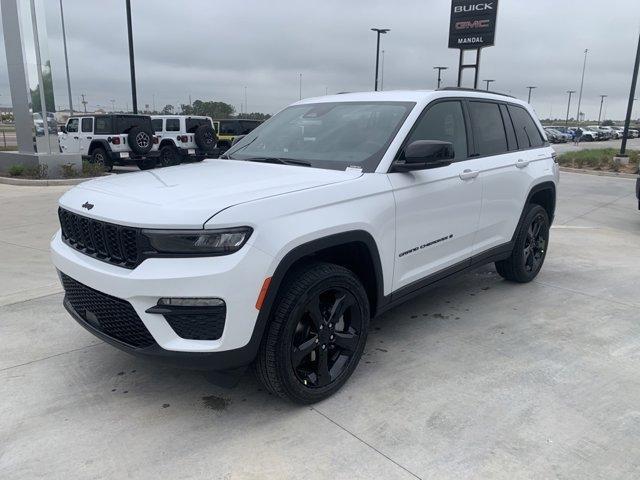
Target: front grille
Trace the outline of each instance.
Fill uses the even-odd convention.
[[[65,274],[60,273],[66,300],[77,314],[90,326],[106,335],[132,347],[143,348],[153,345],[155,341],[129,302],[97,291],[78,282]]]
[[[75,214],[59,207],[58,213],[62,231],[63,241],[73,248],[88,255],[111,264],[131,269],[135,268],[140,263],[141,259],[139,244],[140,240],[140,230],[135,228],[116,225]]]
[[[207,313],[180,313],[177,308],[171,313],[165,313],[164,317],[176,334],[182,338],[194,340],[216,340],[221,337],[225,326],[226,308],[224,305],[219,307],[207,307]]]

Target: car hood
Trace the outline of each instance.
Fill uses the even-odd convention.
[[[59,202],[62,207],[82,215],[117,224],[150,228],[202,228],[205,222],[217,213],[231,206],[261,199],[350,180],[363,175],[359,170],[338,171],[300,166],[293,166],[229,160],[207,160],[200,163],[109,176],[84,182],[63,195]]]

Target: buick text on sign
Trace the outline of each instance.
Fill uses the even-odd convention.
[[[449,42],[449,48],[466,49],[475,49],[494,45],[498,0],[482,2],[476,0],[472,1],[468,0],[452,0]]]

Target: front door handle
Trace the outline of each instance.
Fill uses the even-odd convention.
[[[470,169],[464,169],[459,175],[460,179],[465,180],[469,180],[475,178],[479,175],[479,171],[474,171]]]
[[[529,161],[522,159],[518,159],[515,165],[518,168],[524,168],[528,166],[529,162]]]
[[[75,139],[79,139],[79,137],[77,136],[72,137]]]

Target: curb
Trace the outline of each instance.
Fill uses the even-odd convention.
[[[0,184],[3,184],[19,186],[63,186],[76,185],[86,181],[101,177],[73,178],[65,179],[25,179],[0,176]]]
[[[635,179],[639,178],[637,174],[624,173],[612,172],[601,171],[581,169],[560,166],[560,171],[564,172],[573,173],[578,173],[599,176],[615,177],[620,178]]]

